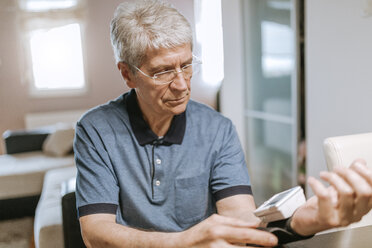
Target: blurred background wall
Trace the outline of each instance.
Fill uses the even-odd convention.
[[[129,90],[116,67],[110,42],[109,25],[115,9],[122,0],[112,0],[108,1],[94,0],[86,1],[83,9],[84,19],[82,34],[82,40],[85,74],[87,85],[87,92],[81,95],[73,96],[43,97],[34,97],[29,94],[29,83],[26,76],[31,69],[26,62],[27,57],[24,50],[22,35],[23,30],[22,19],[17,1],[13,0],[1,0],[0,5],[0,134],[9,129],[25,129],[24,120],[26,114],[32,113],[87,109],[106,102]],[[218,87],[200,83],[193,85],[192,98],[216,108],[216,95]],[[194,0],[172,0],[171,1],[190,22],[195,30]],[[195,50],[200,53],[201,44],[195,44]],[[0,142],[0,155],[3,151],[2,142]]]

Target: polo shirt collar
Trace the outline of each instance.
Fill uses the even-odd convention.
[[[159,138],[150,128],[146,121],[143,118],[143,116],[137,101],[136,91],[133,88],[127,95],[125,99],[130,122],[132,129],[137,140],[140,145],[143,146],[147,144],[166,145],[177,144],[181,144],[183,139],[186,127],[186,116],[185,112],[174,116],[169,129],[163,138]]]

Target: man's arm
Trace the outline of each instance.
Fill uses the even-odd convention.
[[[254,223],[258,225],[261,223],[260,219],[253,214],[253,212],[256,208],[253,196],[249,194],[239,194],[219,200],[216,204],[218,214],[225,216],[231,217]]]
[[[309,183],[316,196],[309,199],[306,204],[298,209],[294,214],[291,224],[292,229],[299,234],[304,235],[308,235],[331,228],[345,226],[360,220],[363,216],[371,210],[372,206],[372,170],[367,168],[364,160],[356,160],[349,168],[339,167],[332,172],[321,172],[321,178],[330,184],[330,187],[326,187],[319,181],[314,178],[309,179]]]
[[[372,170],[367,168],[363,160],[357,160],[348,168],[340,167],[331,172],[321,172],[321,178],[330,184],[330,187],[325,187],[318,179],[310,178],[308,182],[316,195],[310,199],[294,213],[291,223],[291,228],[298,234],[305,236],[311,235],[321,231],[336,227],[346,226],[359,220],[372,209]],[[258,224],[260,220],[254,216],[253,212],[255,208],[253,197],[250,195],[237,195],[220,200],[216,203],[219,214],[253,222]]]
[[[273,246],[277,244],[277,240],[275,236],[269,233],[254,229],[257,227],[257,222],[249,222],[216,214],[187,230],[182,232],[166,233],[158,232],[144,231],[120,225],[115,222],[115,215],[105,214],[92,214],[80,218],[83,240],[88,248],[95,247],[116,248],[120,247],[131,248],[141,248],[145,247],[152,248],[170,248],[211,247],[214,245],[218,247],[240,247],[232,243],[249,243],[258,244],[264,246]]]
[[[116,223],[116,216],[111,214],[94,214],[81,217],[80,220],[82,235],[85,245],[89,248],[93,247],[96,248],[137,247],[172,248],[183,247],[179,245],[180,233],[170,233],[148,232],[127,227]]]

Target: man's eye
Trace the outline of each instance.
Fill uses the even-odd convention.
[[[167,72],[173,69],[171,68],[163,68],[165,69],[158,70],[155,74]]]
[[[176,71],[176,69],[174,68],[169,68],[163,71],[166,73],[172,73]]]
[[[163,70],[165,71],[161,71],[159,72],[154,74],[154,76],[162,76],[170,74],[174,73],[173,72],[172,70]]]
[[[184,69],[188,68],[192,66],[191,62],[190,64],[186,64],[181,67]]]

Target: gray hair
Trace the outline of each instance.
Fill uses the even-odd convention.
[[[116,62],[124,62],[130,65],[139,67],[145,58],[147,49],[172,48],[186,44],[192,45],[192,30],[190,25],[186,18],[181,14],[170,4],[159,0],[144,0],[142,1],[124,2],[119,5],[116,10],[113,18],[111,22],[111,42],[114,52]]]

